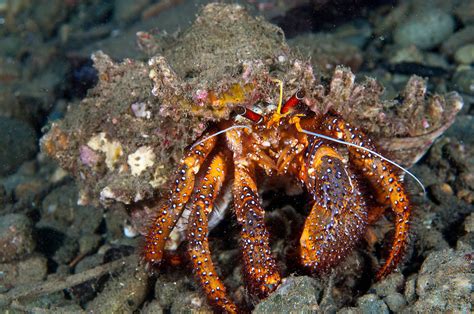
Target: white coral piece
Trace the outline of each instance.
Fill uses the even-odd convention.
[[[144,171],[148,168],[153,166],[155,161],[156,156],[151,147],[143,146],[139,148],[133,153],[128,156],[127,162],[130,167],[132,175],[138,176]]]

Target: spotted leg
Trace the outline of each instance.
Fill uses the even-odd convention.
[[[179,167],[175,175],[175,179],[172,183],[168,198],[161,202],[157,207],[157,215],[151,223],[146,237],[142,255],[145,262],[151,264],[159,264],[163,257],[164,247],[169,236],[179,218],[180,218],[186,204],[187,203],[194,188],[195,177],[204,161],[215,145],[217,138],[215,137],[204,142],[189,150],[179,163]]]
[[[363,235],[366,227],[367,216],[366,207],[361,195],[357,182],[340,153],[330,144],[316,138],[311,138],[304,157],[301,156],[298,176],[312,196],[315,202],[309,215],[306,220],[300,240],[300,256],[302,264],[315,272],[327,271],[339,262]]]
[[[349,146],[349,157],[351,161],[361,172],[364,177],[367,178],[380,204],[390,204],[391,208],[395,215],[395,234],[390,252],[384,264],[379,270],[377,275],[377,279],[383,278],[396,268],[402,257],[408,241],[409,219],[412,206],[407,196],[400,172],[396,167],[367,151]],[[321,125],[321,131],[325,134],[371,150],[376,152],[376,147],[364,133],[356,128],[350,125],[340,118],[336,117],[330,117],[325,119]]]
[[[219,278],[211,259],[208,240],[208,218],[213,209],[214,203],[221,189],[226,173],[226,166],[223,154],[217,154],[212,161],[205,175],[196,185],[195,191],[192,198],[192,204],[191,213],[189,219],[187,234],[190,260],[195,272],[195,274],[208,298],[210,304],[228,313],[236,313],[237,309],[236,305],[228,298],[225,287]]]
[[[251,292],[261,298],[267,297],[281,282],[281,278],[274,259],[272,256],[269,241],[269,234],[265,227],[264,220],[264,211],[260,204],[253,172],[242,158],[235,160],[235,170],[233,191],[236,217],[241,227],[241,238],[240,242],[244,263],[244,272]]]

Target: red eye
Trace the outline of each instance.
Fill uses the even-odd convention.
[[[253,122],[258,124],[259,123],[263,120],[263,116],[249,109],[242,106],[240,106],[236,108],[236,113],[252,121]]]
[[[299,104],[302,99],[304,98],[305,94],[303,90],[298,90],[295,94],[288,99],[282,107],[281,112],[283,114],[287,113],[289,110]]]

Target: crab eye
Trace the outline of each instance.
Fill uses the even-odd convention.
[[[282,107],[281,112],[283,114],[287,113],[289,110],[299,104],[301,101],[305,96],[305,94],[303,90],[298,90],[295,94],[288,99]]]
[[[252,110],[242,106],[238,106],[235,110],[236,113],[248,119],[257,124],[263,121],[263,116],[257,113]]]
[[[299,100],[301,101],[305,96],[305,94],[304,90],[299,90],[295,93],[295,97]]]

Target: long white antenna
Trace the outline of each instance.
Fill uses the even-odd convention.
[[[337,139],[321,134],[313,132],[303,129],[301,129],[302,132],[311,135],[341,144],[350,146],[366,151],[395,166],[411,176],[421,187],[423,191],[423,194],[426,194],[426,190],[424,186],[420,180],[412,173],[408,170],[395,162],[387,158],[376,152],[364,147],[351,143],[341,140]]]
[[[197,146],[211,138],[219,135],[220,134],[224,133],[232,129],[242,128],[246,128],[250,129],[250,127],[249,126],[241,125],[235,125],[230,127],[219,131],[199,141],[191,146],[191,149]]]

